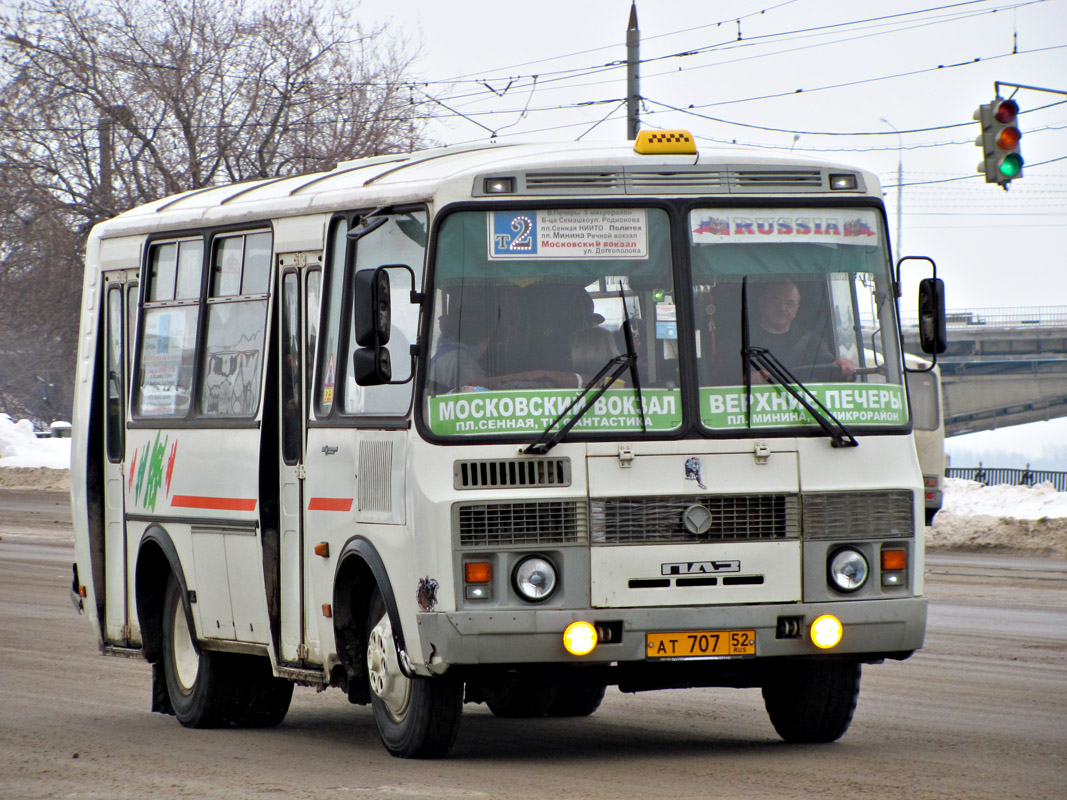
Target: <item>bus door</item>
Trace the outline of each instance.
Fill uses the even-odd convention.
[[[127,578],[128,546],[125,527],[123,482],[127,466],[125,460],[125,422],[130,380],[131,348],[136,328],[137,294],[137,270],[105,272],[103,314],[105,342],[105,374],[103,384],[96,390],[103,395],[100,399],[106,411],[104,415],[104,458],[103,469],[105,536],[105,640],[114,644],[125,645],[129,643],[129,582]]]
[[[280,442],[280,513],[281,521],[280,564],[280,590],[281,662],[296,663],[305,660],[308,654],[304,624],[305,612],[303,523],[302,516],[306,447],[307,410],[311,387],[311,373],[316,343],[321,279],[320,253],[297,253],[281,255],[279,272],[281,305],[279,337],[281,397]]]

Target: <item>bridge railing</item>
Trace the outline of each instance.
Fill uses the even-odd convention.
[[[948,326],[990,326],[1003,327],[1022,326],[1026,327],[1059,326],[1067,325],[1067,306],[1033,306],[1029,307],[999,307],[959,310],[947,310],[946,321]],[[917,314],[902,315],[902,326],[915,328],[918,324]]]
[[[1019,485],[1032,486],[1048,482],[1059,492],[1067,492],[1067,472],[1061,471],[1037,470],[1013,468],[999,468],[985,467],[980,463],[978,467],[947,467],[945,473],[946,477],[975,481],[987,486],[1000,485]]]

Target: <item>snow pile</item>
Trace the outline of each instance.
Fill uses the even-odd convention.
[[[38,439],[34,432],[33,424],[28,420],[13,421],[9,415],[0,413],[0,467],[11,467],[61,469],[69,469],[71,438]]]
[[[997,485],[988,487],[973,481],[947,478],[945,482],[943,510],[959,516],[985,515],[1010,517],[1016,519],[1036,520],[1046,517],[1067,517],[1067,493],[1059,492],[1048,482],[1033,486]]]
[[[985,486],[975,482],[957,479],[945,479],[943,507],[927,532],[927,547],[931,549],[1013,552],[1030,555],[1046,555],[1058,558],[1067,558],[1067,493],[1057,492],[1048,482],[1032,487],[1007,485]]]

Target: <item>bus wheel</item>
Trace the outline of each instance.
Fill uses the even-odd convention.
[[[273,676],[269,659],[257,656],[229,656],[227,667],[233,672],[239,694],[233,700],[232,723],[239,727],[261,728],[278,726],[285,717],[290,705],[294,686],[292,682]]]
[[[223,654],[199,650],[194,642],[180,588],[176,578],[170,575],[164,601],[163,664],[168,695],[176,717],[183,726],[194,728],[216,727],[228,723],[234,688]]]
[[[783,740],[792,743],[822,743],[836,741],[847,731],[857,704],[860,685],[861,665],[855,662],[842,661],[808,662],[791,662],[767,678],[762,690],[766,708],[772,724]]]
[[[548,709],[548,716],[557,717],[579,717],[590,716],[598,709],[605,695],[606,686],[576,686],[574,687],[559,687],[551,704]]]
[[[503,718],[527,718],[542,717],[548,714],[557,692],[556,687],[527,681],[511,676],[500,681],[496,681],[482,686],[486,704],[495,716]]]
[[[371,693],[371,705],[381,740],[391,755],[407,758],[433,758],[445,756],[455,742],[462,710],[463,684],[443,677],[410,679],[400,669],[390,621],[380,591],[376,590],[371,602],[367,628],[367,670]]]

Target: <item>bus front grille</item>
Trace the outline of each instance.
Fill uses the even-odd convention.
[[[502,488],[522,487],[526,488],[570,486],[571,482],[571,466],[569,458],[550,458],[534,459],[519,459],[466,460],[454,462],[454,488],[458,490],[471,489]]]
[[[593,543],[612,544],[683,543],[748,540],[775,540],[797,538],[800,532],[799,500],[796,494],[755,494],[751,495],[675,496],[640,498],[598,498],[591,501],[591,535]],[[695,507],[702,509],[708,513],[690,513]]]
[[[464,503],[453,506],[453,524],[458,533],[459,547],[499,547],[515,545],[556,545],[585,543],[588,538],[588,519],[586,503],[582,501],[558,500],[557,501]]]
[[[803,496],[803,526],[805,539],[875,539],[910,538],[915,535],[913,494],[906,490],[859,491],[808,493]]]

